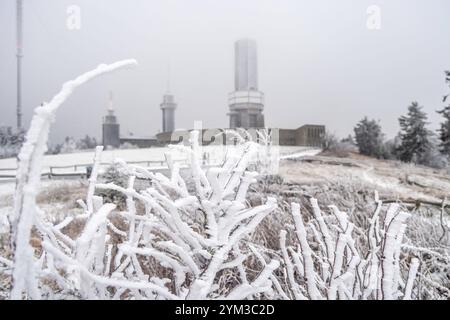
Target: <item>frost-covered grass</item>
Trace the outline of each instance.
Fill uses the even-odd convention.
[[[300,203],[302,217],[308,229],[308,239],[316,259],[328,255],[320,253],[322,247],[316,237],[320,229],[317,225],[312,199],[316,199],[322,214],[331,226],[330,230],[339,231],[334,211],[337,208],[348,215],[348,219],[354,226],[353,236],[358,252],[367,253],[369,249],[367,232],[370,228],[370,221],[376,210],[380,211],[380,221],[384,220],[389,204],[382,205],[380,210],[374,192],[370,185],[344,179],[305,184],[298,184],[281,179],[262,178],[259,183],[250,188],[249,201],[256,204],[263,198],[267,196],[275,197],[279,205],[276,212],[263,221],[253,235],[253,240],[259,244],[261,248],[274,254],[280,254],[281,245],[279,239],[279,235],[283,230],[287,231],[286,244],[298,243],[296,236],[296,228],[291,213],[291,202]],[[406,279],[412,258],[418,258],[421,263],[417,275],[415,289],[412,293],[412,299],[445,299],[449,297],[450,282],[449,255],[450,250],[449,223],[448,215],[444,212],[443,223],[448,225],[444,234],[441,222],[441,211],[439,207],[423,205],[413,209],[409,206],[404,206],[401,202],[398,210],[409,213],[409,217],[406,221],[406,228],[399,258],[402,277]],[[288,273],[282,273],[281,279],[289,282],[285,286],[289,293],[290,287]],[[304,281],[295,274],[295,279],[305,285]],[[316,266],[320,269],[323,264],[316,260]],[[377,292],[372,292],[373,296],[368,298],[377,298]],[[404,288],[401,282],[399,288]]]
[[[450,175],[444,170],[438,170],[425,167],[402,163],[398,161],[382,160],[361,156],[357,154],[353,154],[350,158],[345,159],[329,157],[319,157],[318,160],[325,159],[329,159],[330,163],[310,162],[312,163],[288,159],[281,162],[280,167],[279,174],[285,178],[286,182],[298,184],[313,184],[318,185],[337,184],[363,186],[374,190],[378,190],[382,199],[420,199],[434,201],[442,201],[446,196],[448,199],[448,190],[450,190]]]

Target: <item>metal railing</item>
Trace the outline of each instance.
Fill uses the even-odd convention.
[[[88,172],[88,168],[93,166],[93,163],[86,163],[84,164],[78,164],[58,166],[50,166],[44,169],[41,175],[49,178],[50,179],[54,177],[83,177],[87,176]],[[130,164],[139,165],[143,165],[150,169],[153,167],[156,169],[162,169],[157,167],[158,166],[163,167],[167,169],[166,160],[143,160],[141,161],[130,161],[126,163]],[[11,179],[16,177],[17,169],[19,168],[0,168],[0,179]],[[106,167],[110,166],[114,163],[105,162],[101,162],[99,166]],[[173,162],[178,162],[182,164],[186,163],[186,159],[177,159]],[[65,173],[60,171],[65,170]]]

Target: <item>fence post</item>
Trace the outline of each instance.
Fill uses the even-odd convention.
[[[86,166],[86,177],[88,180],[91,176],[93,168],[93,166]]]

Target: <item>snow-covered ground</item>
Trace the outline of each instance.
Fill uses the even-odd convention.
[[[170,151],[173,160],[182,162],[186,160],[186,155],[179,151],[175,150],[171,150],[167,147],[162,147],[158,148],[122,149],[106,150],[102,152],[102,161],[105,165],[110,164],[116,159],[121,159],[127,162],[139,162],[144,166],[157,168],[164,166],[165,154]],[[49,172],[52,166],[53,173],[86,173],[85,166],[92,164],[94,156],[94,150],[82,152],[53,155],[45,155],[43,163],[43,173]],[[318,153],[321,149],[312,149],[308,147],[292,146],[281,146],[273,150],[279,154],[281,159],[290,155],[297,157],[303,155],[313,155]],[[204,146],[203,151],[208,157],[210,163],[214,164],[222,161],[226,151],[223,146]],[[14,175],[17,167],[17,162],[16,158],[9,158],[7,159],[0,159],[0,175]]]
[[[316,149],[312,148],[313,149],[308,149],[302,150],[298,152],[290,153],[291,152],[287,153],[280,154],[280,160],[293,159],[294,159],[306,156],[314,156],[320,153],[321,151],[320,149]]]
[[[445,171],[388,160],[379,160],[353,154],[348,158],[314,157],[317,161],[309,162],[299,161],[294,157],[286,157],[280,164],[279,174],[288,182],[303,185],[342,184],[340,185],[364,186],[370,189],[378,190],[384,198],[393,199],[419,199],[428,201],[437,202],[449,197],[450,185],[450,176]],[[303,156],[307,155],[307,150]],[[324,159],[329,160],[320,162]]]
[[[1,183],[0,184],[0,197],[5,196],[11,194],[13,194],[15,186],[15,182],[12,180],[8,180],[7,182]]]

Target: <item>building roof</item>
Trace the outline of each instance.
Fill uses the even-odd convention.
[[[121,136],[120,139],[133,140],[155,140],[157,139],[156,136],[138,136],[133,135],[129,136]]]

